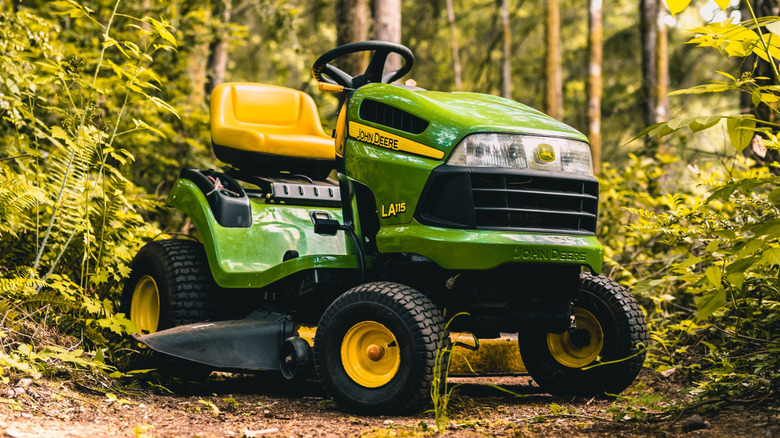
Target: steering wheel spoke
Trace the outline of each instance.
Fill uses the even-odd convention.
[[[346,86],[351,82],[353,78],[348,74],[342,70],[330,64],[325,64],[321,71],[323,77],[321,81],[322,82],[341,85]]]
[[[373,55],[365,72],[367,82],[381,82],[385,64],[386,64],[389,52],[382,50],[376,50]]]

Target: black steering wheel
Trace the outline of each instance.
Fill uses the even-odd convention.
[[[414,62],[414,57],[410,49],[400,44],[384,41],[363,41],[340,46],[325,53],[314,62],[312,70],[313,77],[319,82],[339,85],[353,90],[369,83],[390,83],[399,79],[410,71]],[[364,51],[373,51],[374,53],[364,73],[354,77],[329,63],[345,55]],[[404,59],[404,65],[399,69],[383,74],[385,64],[390,53],[396,53]]]

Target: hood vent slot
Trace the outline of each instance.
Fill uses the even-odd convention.
[[[363,120],[379,124],[402,131],[414,134],[421,134],[428,127],[429,123],[425,120],[400,109],[375,100],[365,99],[360,106],[359,116]]]

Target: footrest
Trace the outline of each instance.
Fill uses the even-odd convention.
[[[321,206],[341,206],[341,199],[339,187],[334,185],[305,184],[282,182],[277,181],[271,183],[270,192],[267,199],[269,203],[282,203],[289,202],[295,204],[301,204]]]

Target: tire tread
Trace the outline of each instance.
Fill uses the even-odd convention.
[[[314,360],[316,372],[322,381],[326,391],[341,407],[354,412],[366,413],[395,414],[413,412],[425,404],[430,398],[430,387],[434,369],[438,344],[443,332],[444,319],[438,307],[426,296],[420,292],[407,286],[390,282],[375,282],[358,286],[349,290],[336,299],[327,309],[320,320],[314,343]],[[352,399],[332,383],[327,377],[323,379],[329,371],[324,364],[322,335],[325,331],[320,328],[328,326],[342,309],[354,304],[367,301],[376,302],[393,311],[411,331],[412,337],[423,341],[416,344],[415,354],[425,359],[416,363],[418,367],[412,371],[418,376],[403,397],[398,397],[380,406],[362,405],[359,400]]]

